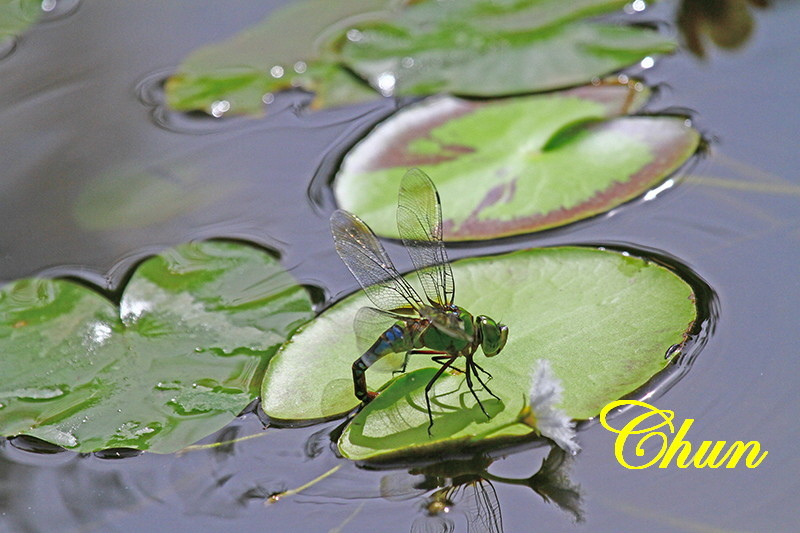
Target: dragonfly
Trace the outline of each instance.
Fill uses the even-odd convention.
[[[493,398],[499,399],[489,388],[481,374],[490,380],[492,376],[473,359],[479,347],[485,356],[494,357],[504,348],[508,337],[508,327],[484,315],[473,316],[470,312],[454,304],[455,286],[453,275],[442,237],[441,200],[431,179],[418,168],[407,171],[401,182],[398,196],[397,223],[399,234],[410,256],[425,296],[424,300],[406,279],[400,276],[384,248],[368,225],[352,213],[341,209],[331,215],[331,230],[337,252],[375,307],[363,307],[356,314],[354,326],[361,356],[351,365],[356,399],[366,404],[376,397],[376,393],[368,391],[365,374],[368,368],[386,355],[405,353],[403,372],[411,354],[427,354],[440,366],[425,388],[429,437],[433,426],[430,392],[437,379],[449,368],[465,374],[468,387],[484,415],[490,418],[474,387],[473,377]],[[464,359],[464,369],[454,366],[460,357]],[[384,330],[375,340],[375,331]]]

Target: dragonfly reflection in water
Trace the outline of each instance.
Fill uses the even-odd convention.
[[[391,501],[402,501],[427,495],[421,502],[421,514],[414,519],[410,529],[411,533],[441,533],[455,531],[456,522],[462,519],[466,521],[467,531],[486,533],[503,533],[502,515],[498,495],[492,482],[485,478],[489,474],[485,471],[494,461],[487,456],[478,455],[473,458],[449,460],[411,469],[407,472],[398,472],[388,473],[380,481],[381,497]]]
[[[402,179],[398,199],[397,222],[399,233],[412,260],[426,297],[425,302],[410,284],[400,276],[382,245],[369,227],[355,215],[339,209],[331,216],[331,228],[337,252],[376,307],[364,307],[357,313],[354,326],[362,355],[352,366],[355,396],[366,404],[377,395],[367,390],[365,375],[367,369],[385,355],[405,352],[406,362],[411,354],[429,354],[440,367],[425,389],[430,434],[433,423],[429,393],[436,380],[450,367],[464,373],[470,391],[485,415],[489,417],[474,388],[473,377],[492,396],[500,400],[487,386],[481,375],[492,376],[472,359],[479,346],[488,358],[502,351],[507,339],[509,328],[484,315],[475,316],[453,303],[455,292],[453,276],[442,239],[442,220],[439,196],[430,178],[418,169],[411,169]],[[464,371],[454,366],[460,356],[465,360]],[[376,331],[383,331],[375,341]]]
[[[443,533],[455,531],[457,520],[462,519],[466,521],[466,531],[473,533],[504,533],[504,528],[499,496],[495,486],[530,488],[547,503],[552,504],[569,515],[577,523],[585,521],[582,508],[583,500],[580,487],[571,481],[570,472],[574,463],[574,457],[557,446],[553,445],[535,473],[527,477],[513,478],[493,474],[488,471],[495,459],[482,454],[466,459],[453,459],[411,469],[407,472],[395,472],[386,474],[380,481],[381,497],[390,501],[402,501],[428,494],[422,503],[422,513],[413,520],[410,533]]]
[[[450,479],[450,484],[433,492],[428,498],[424,506],[427,516],[419,517],[412,524],[411,533],[424,533],[432,531],[438,525],[436,518],[440,519],[439,523],[443,526],[441,530],[446,531],[447,515],[457,506],[461,508],[470,532],[503,533],[502,513],[496,490],[491,482],[474,475]]]

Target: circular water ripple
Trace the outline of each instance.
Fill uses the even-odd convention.
[[[150,111],[153,123],[159,127],[172,132],[202,135],[239,130],[258,121],[261,117],[243,115],[227,114],[226,101],[221,101],[206,112],[196,111],[188,112],[172,110],[166,102],[165,85],[169,77],[176,71],[172,67],[151,72],[143,77],[136,85],[135,90],[137,97]],[[269,118],[288,112],[299,115],[311,100],[311,94],[298,90],[283,91],[264,106],[264,112]]]
[[[73,14],[81,5],[81,0],[43,0],[41,5],[43,13],[40,21],[44,23],[59,20]]]
[[[0,61],[6,58],[12,54],[16,50],[18,41],[16,37],[11,36],[0,39]]]

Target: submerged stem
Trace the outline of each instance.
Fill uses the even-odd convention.
[[[234,439],[207,444],[195,445],[189,445],[180,450],[177,454],[180,455],[187,452],[200,450],[217,448],[218,447],[238,443],[247,440],[263,436],[267,434],[266,432],[262,432],[240,437]]]
[[[265,502],[265,505],[273,504],[285,497],[297,494],[330,476],[341,468],[342,464],[339,464],[319,476],[304,484],[296,488],[276,493],[269,496]]]

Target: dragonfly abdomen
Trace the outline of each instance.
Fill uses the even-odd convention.
[[[382,333],[376,342],[358,359],[352,364],[355,396],[362,401],[369,401],[369,395],[367,389],[365,376],[366,370],[386,354],[408,352],[414,348],[416,335],[409,328],[403,327],[401,323],[397,323]]]

